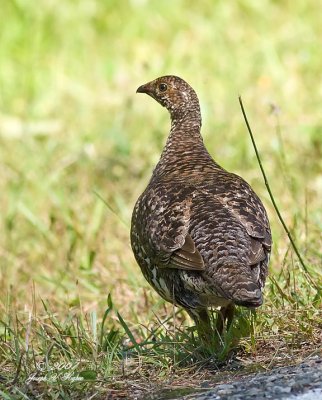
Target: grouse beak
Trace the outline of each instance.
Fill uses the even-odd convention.
[[[141,85],[136,91],[136,93],[143,93],[150,94],[152,90],[152,88],[151,88],[149,83],[147,84]]]

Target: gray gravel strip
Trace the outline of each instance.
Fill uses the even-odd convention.
[[[263,400],[273,399],[302,400],[322,400],[322,358],[316,356],[296,366],[281,367],[265,373],[260,373],[241,378],[237,380],[224,384],[220,384],[206,392],[199,394],[191,394],[180,398],[188,400],[246,400],[250,399]]]
[[[322,399],[322,389],[312,389],[314,390],[310,390],[307,392],[303,393],[289,397],[287,400],[318,400]]]

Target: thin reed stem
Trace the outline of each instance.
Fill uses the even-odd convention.
[[[269,184],[265,171],[262,164],[261,160],[254,138],[250,125],[247,118],[246,114],[241,97],[239,95],[239,101],[240,105],[246,125],[254,148],[257,160],[261,170],[262,175],[264,179],[265,185],[269,194],[271,200],[278,217],[285,231],[296,254],[302,267],[306,274],[306,275],[310,282],[319,293],[321,292],[321,288],[319,288],[312,278],[307,266],[304,261],[291,234],[282,216],[276,203]]]

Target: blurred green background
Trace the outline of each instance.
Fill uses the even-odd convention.
[[[321,76],[322,2],[290,1],[187,1],[37,0],[5,0],[1,2],[0,47],[0,184],[1,234],[0,241],[1,309],[8,312],[13,308],[21,316],[41,299],[50,301],[52,309],[62,314],[81,305],[84,310],[103,309],[108,291],[112,291],[115,304],[130,319],[136,311],[143,321],[151,319],[150,305],[163,303],[148,287],[133,258],[129,244],[129,226],[132,209],[137,198],[144,188],[159,157],[169,129],[169,117],[166,111],[150,98],[135,93],[138,86],[164,74],[175,74],[190,82],[200,97],[203,120],[203,134],[208,151],[223,166],[248,180],[263,200],[269,212],[274,236],[274,248],[271,265],[273,271],[278,271],[286,264],[298,265],[289,248],[289,243],[276,217],[262,179],[238,103],[238,94],[242,96],[275,198],[302,252],[313,270],[321,267],[322,128],[321,115],[322,80]]]

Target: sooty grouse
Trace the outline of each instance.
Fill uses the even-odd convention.
[[[181,78],[174,76],[164,76],[139,87],[136,92],[147,94],[169,110],[171,117],[171,130],[164,149],[147,188],[139,198],[133,212],[131,228],[131,243],[134,254],[145,278],[164,299],[185,309],[193,318],[200,333],[207,335],[211,332],[208,306],[221,306],[217,321],[217,329],[221,334],[226,320],[228,328],[232,320],[235,304],[247,307],[259,307],[263,302],[262,292],[268,270],[268,264],[271,247],[271,236],[268,218],[262,202],[247,183],[240,177],[223,169],[212,158],[205,147],[200,133],[201,117],[198,98],[194,90]]]

